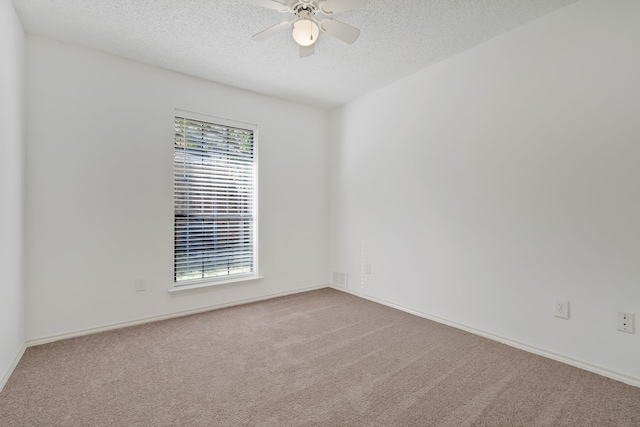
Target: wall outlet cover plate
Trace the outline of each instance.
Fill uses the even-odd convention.
[[[618,315],[618,330],[629,333],[634,333],[634,314],[629,313],[619,312]]]
[[[560,300],[556,299],[555,301],[554,310],[554,316],[559,318],[568,319],[569,319],[569,302],[566,300]]]

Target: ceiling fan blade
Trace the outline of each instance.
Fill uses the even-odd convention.
[[[315,52],[314,44],[310,46],[300,46],[300,58],[303,58],[308,57],[314,54]]]
[[[291,21],[283,21],[268,28],[256,34],[252,38],[256,41],[263,41],[273,36],[279,32],[287,28],[291,25]]]
[[[288,5],[282,3],[278,1],[272,0],[243,0],[246,2],[258,6],[276,10],[283,12],[288,11],[289,9]]]
[[[344,23],[330,18],[326,18],[321,21],[321,26],[322,30],[343,41],[349,44],[353,44],[356,41],[360,34],[360,30],[356,28]]]
[[[326,0],[320,4],[320,8],[323,13],[330,14],[335,14],[366,6],[367,0]]]

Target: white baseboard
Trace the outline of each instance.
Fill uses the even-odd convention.
[[[512,347],[554,360],[622,382],[636,387],[640,387],[640,378],[632,377],[609,369],[594,365],[560,354],[510,339],[465,325],[402,306],[339,286],[331,284],[331,288],[347,293],[396,309],[449,326],[480,336],[493,340]]]
[[[0,392],[5,385],[24,353],[27,347],[43,344],[65,339],[111,330],[179,317],[220,309],[310,291],[328,287],[424,318],[459,329],[535,354],[554,360],[640,388],[640,378],[632,377],[609,369],[594,365],[527,344],[523,343],[465,325],[402,306],[333,284],[325,284],[286,292],[264,295],[264,296],[174,313],[164,315],[148,317],[130,321],[117,323],[50,336],[28,340],[16,357],[14,362],[0,383]]]
[[[13,373],[18,364],[25,352],[27,347],[24,343],[15,358],[12,364],[4,375],[0,381],[0,391],[1,393],[6,384]]]
[[[159,321],[201,313],[229,307],[251,303],[304,292],[327,288],[327,284],[326,284],[279,293],[264,295],[259,297],[235,301],[227,303],[203,307],[195,309],[156,316],[147,317],[124,322],[109,324],[98,327],[73,331],[66,333],[48,336],[27,340],[26,347],[30,347],[53,342],[65,339],[88,335],[96,333]]]

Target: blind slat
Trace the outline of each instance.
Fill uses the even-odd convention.
[[[254,176],[255,164],[253,131],[175,116],[174,151],[174,264],[175,282],[248,273],[253,272],[255,267],[254,240]]]

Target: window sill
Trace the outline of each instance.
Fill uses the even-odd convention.
[[[254,275],[249,275],[245,276],[239,276],[231,279],[217,280],[202,280],[187,282],[183,282],[185,284],[175,285],[168,289],[168,292],[173,293],[178,293],[184,291],[201,289],[225,285],[259,280],[263,279],[265,277]]]

